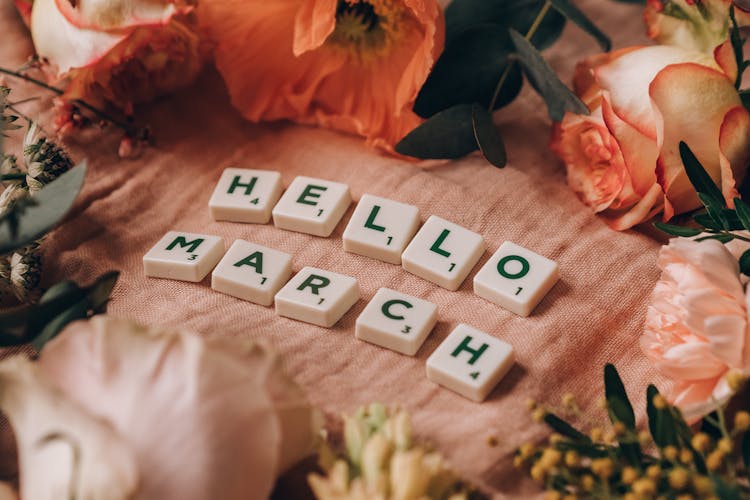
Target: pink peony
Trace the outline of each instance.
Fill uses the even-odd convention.
[[[750,335],[746,294],[740,276],[738,260],[723,244],[713,240],[701,242],[677,238],[661,249],[658,262],[662,275],[654,290],[641,343],[642,349],[658,371],[676,383],[667,395],[679,406],[689,420],[694,420],[710,412],[730,398],[733,392],[726,378],[730,371],[750,375]]]
[[[589,117],[568,113],[553,132],[551,147],[566,165],[569,185],[587,205],[605,216],[612,227],[619,230],[627,229],[663,211],[665,220],[701,206],[685,173],[678,149],[679,141],[686,141],[716,183],[721,187],[730,206],[736,193],[735,183],[743,178],[750,156],[750,118],[734,86],[737,70],[730,44],[717,47],[714,57],[671,46],[633,47],[588,58],[577,66],[574,89],[591,111]]]

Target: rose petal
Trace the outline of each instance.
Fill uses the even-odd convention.
[[[650,85],[650,93],[658,123],[658,145],[660,150],[657,177],[669,202],[677,213],[682,213],[701,206],[696,194],[685,172],[678,148],[679,141],[686,142],[708,173],[723,190],[719,146],[719,132],[727,112],[741,103],[735,88],[721,72],[696,63],[682,63],[668,66],[658,73]]]
[[[130,449],[113,429],[69,400],[53,386],[53,382],[37,366],[22,355],[0,361],[0,407],[12,425],[19,448],[20,485],[24,498],[35,499],[86,498],[108,500],[125,500],[131,498],[137,488],[138,474],[134,457]]]
[[[714,57],[717,63],[730,82],[734,85],[738,72],[738,68],[733,46],[730,40],[728,40],[714,48]]]
[[[281,381],[277,357],[259,345],[225,339],[204,340],[194,335],[180,332],[137,329],[127,321],[97,315],[92,321],[75,323],[44,348],[39,363],[68,396],[93,413],[110,422],[126,436],[135,453],[142,474],[139,498],[177,498],[184,500],[219,498],[223,500],[265,498],[269,495],[276,477],[291,460],[300,458],[300,450],[308,451],[313,437],[311,410],[297,388],[293,393],[287,381]],[[281,452],[284,448],[298,455],[292,457]],[[277,414],[276,404],[284,408],[284,415]],[[286,441],[291,437],[302,441]]]
[[[608,64],[594,70],[597,81],[601,88],[610,92],[613,109],[621,118],[651,139],[657,139],[656,123],[649,97],[649,84],[664,67],[673,64],[688,62],[696,62],[716,68],[716,64],[712,57],[700,53],[669,46],[651,46],[627,53]]]
[[[735,179],[744,179],[747,167],[750,162],[750,140],[750,115],[744,106],[738,106],[729,110],[725,116],[721,126],[719,135],[721,186],[726,202],[730,208],[734,208],[734,198],[739,196],[736,186]]]
[[[102,31],[118,30],[119,31],[134,27],[166,24],[176,13],[185,13],[193,8],[181,0],[172,1],[148,0],[55,0],[57,8],[69,23],[78,28]]]
[[[39,56],[47,60],[56,70],[58,76],[65,74],[72,68],[86,67],[96,62],[127,36],[122,34],[115,34],[78,28],[69,22],[58,10],[54,0],[35,0],[32,11],[31,24],[31,32],[35,47]]]

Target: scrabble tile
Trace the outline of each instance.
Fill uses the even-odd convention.
[[[216,265],[223,255],[225,248],[223,239],[216,236],[170,231],[165,234],[143,257],[144,272],[146,276],[194,282],[200,282]]]
[[[557,263],[506,240],[476,275],[474,279],[474,292],[479,296],[503,307],[521,316],[528,316],[559,279],[558,267]]]
[[[346,251],[362,255],[393,264],[401,265],[401,254],[419,227],[419,212],[418,207],[367,194],[363,194],[343,234],[343,246]]]
[[[272,211],[275,226],[282,229],[325,237],[331,234],[351,203],[351,195],[347,185],[322,179],[299,176],[294,179]]]
[[[514,351],[511,345],[465,324],[459,324],[429,357],[426,363],[427,378],[467,398],[477,402],[482,402],[511,368],[514,362]]]
[[[275,296],[276,314],[286,317],[328,328],[332,327],[357,301],[360,295],[357,280],[352,277],[312,267],[305,267],[290,280]]]
[[[286,253],[243,240],[236,240],[213,271],[211,287],[215,290],[245,300],[266,306],[272,305],[275,295],[288,280],[292,273],[292,257]]]
[[[283,190],[283,185],[280,173],[275,171],[231,168],[227,168],[223,172],[209,201],[209,209],[212,217],[216,220],[265,224],[270,220],[272,209],[280,197]]]
[[[458,225],[436,216],[430,216],[407,247],[402,256],[402,264],[404,269],[415,275],[432,282],[452,291],[457,290],[483,254],[485,246],[482,236]]]
[[[428,301],[392,290],[381,287],[356,320],[355,331],[356,338],[411,356],[414,356],[437,322],[438,310],[436,305]]]

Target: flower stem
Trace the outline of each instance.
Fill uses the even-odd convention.
[[[501,90],[518,60],[509,58],[508,57],[508,62],[497,84],[488,109],[492,113],[494,109]],[[543,6],[537,15],[524,37],[526,40],[531,41],[531,39],[535,34],[544,18],[552,6],[549,0],[546,0]]]
[[[133,124],[120,120],[88,103],[80,99],[76,99],[71,101],[79,106],[88,110],[101,119],[111,123],[121,129],[130,135],[135,133],[136,128]],[[64,94],[63,90],[48,84],[42,81],[19,72],[0,67],[0,74],[4,74],[26,81],[60,96]]]

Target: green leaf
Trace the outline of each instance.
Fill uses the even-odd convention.
[[[473,128],[472,115],[472,105],[462,104],[447,109],[433,116],[413,130],[396,145],[395,149],[398,153],[422,159],[454,159],[462,157],[478,148]]]
[[[591,439],[587,436],[579,431],[569,424],[552,413],[546,413],[544,417],[545,423],[554,431],[577,442],[591,444]]]
[[[722,230],[724,229],[721,224],[717,223],[706,213],[700,213],[693,216],[693,220],[703,227],[715,230]],[[738,217],[737,213],[734,210],[724,209],[721,212],[724,218],[729,225],[728,230],[740,230],[744,228]]]
[[[604,372],[605,395],[606,397],[610,419],[613,423],[620,422],[624,424],[630,429],[635,429],[635,415],[631,404],[628,397],[623,383],[614,365],[609,363],[605,365]]]
[[[750,89],[746,89],[739,92],[740,97],[743,105],[746,109],[750,111]]]
[[[678,443],[675,422],[672,414],[669,410],[669,408],[657,409],[653,403],[654,396],[659,395],[658,389],[653,385],[649,385],[647,389],[647,413],[649,421],[649,429],[656,445],[661,448],[671,445],[676,446]]]
[[[40,190],[33,198],[37,204],[25,208],[24,213],[19,218],[16,238],[11,233],[11,229],[8,224],[0,224],[0,255],[30,244],[48,232],[63,219],[71,207],[82,186],[86,170],[85,162],[70,170]]]
[[[535,19],[544,6],[545,0],[453,0],[445,10],[446,28],[446,45],[451,44],[456,37],[466,30],[481,24],[494,24],[498,26],[498,31],[505,32],[510,28],[525,34],[533,24]],[[532,43],[541,50],[550,46],[559,38],[565,25],[565,18],[554,9],[550,9],[538,27],[532,39]]]
[[[70,281],[61,282],[52,287],[43,295],[38,304],[18,307],[4,310],[0,312],[0,346],[20,345],[33,341],[40,336],[51,338],[75,316],[74,312],[69,310],[82,307],[81,303],[85,304],[86,312],[98,313],[103,311],[119,274],[113,271],[101,275],[92,285],[83,288]]]
[[[41,351],[45,344],[55,337],[70,323],[77,320],[86,318],[88,313],[88,299],[84,298],[51,320],[33,340],[32,345],[37,351]]]
[[[517,51],[518,56],[528,78],[546,102],[550,118],[554,121],[561,121],[566,111],[584,115],[589,115],[589,110],[575,94],[563,84],[554,72],[544,60],[536,48],[515,30],[511,30],[510,34]]]
[[[712,200],[715,205],[725,206],[724,201],[724,197],[721,191],[685,142],[681,141],[679,144],[680,155],[688,177],[696,192],[704,194],[707,198]]]
[[[673,236],[686,237],[692,237],[704,232],[700,229],[687,227],[675,225],[659,222],[655,222],[654,226],[661,231]]]
[[[472,106],[472,121],[475,138],[478,145],[485,158],[492,164],[499,168],[503,168],[507,162],[507,157],[504,145],[502,139],[493,122],[492,116],[487,109],[476,104]]]
[[[716,497],[722,500],[743,500],[742,492],[739,486],[740,485],[727,483],[720,477],[716,475],[712,475],[711,479],[713,480]]]
[[[611,51],[611,41],[584,13],[568,0],[550,0],[551,5],[559,12],[576,25],[594,38],[605,52]]]
[[[706,236],[700,238],[696,238],[695,241],[700,242],[708,240],[716,240],[724,244],[734,240],[734,236],[730,234],[718,234],[714,235]]]
[[[619,441],[619,447],[623,455],[630,464],[640,469],[642,462],[642,451],[640,446],[637,441]]]
[[[735,211],[744,229],[750,230],[750,207],[742,199],[738,198],[734,198]]]
[[[508,65],[513,64],[495,105],[496,110],[512,101],[518,94],[522,86],[523,80],[521,68],[508,58],[515,49],[506,29],[497,25],[482,24],[471,28],[463,32],[448,44],[436,63],[420,91],[415,102],[414,111],[422,117],[428,117],[453,105],[477,103],[488,109],[499,80]]]
[[[746,250],[741,256],[739,260],[740,269],[743,274],[750,276],[750,250]]]
[[[745,432],[743,436],[741,447],[741,451],[745,468],[750,470],[750,432]]]
[[[705,206],[708,216],[712,219],[723,229],[729,229],[729,222],[724,213],[723,205],[718,203],[714,198],[699,191],[698,197],[701,202]]]
[[[597,444],[591,442],[569,441],[562,440],[554,444],[555,448],[561,451],[576,451],[582,456],[592,458],[601,458],[610,456],[610,452],[607,447]]]

